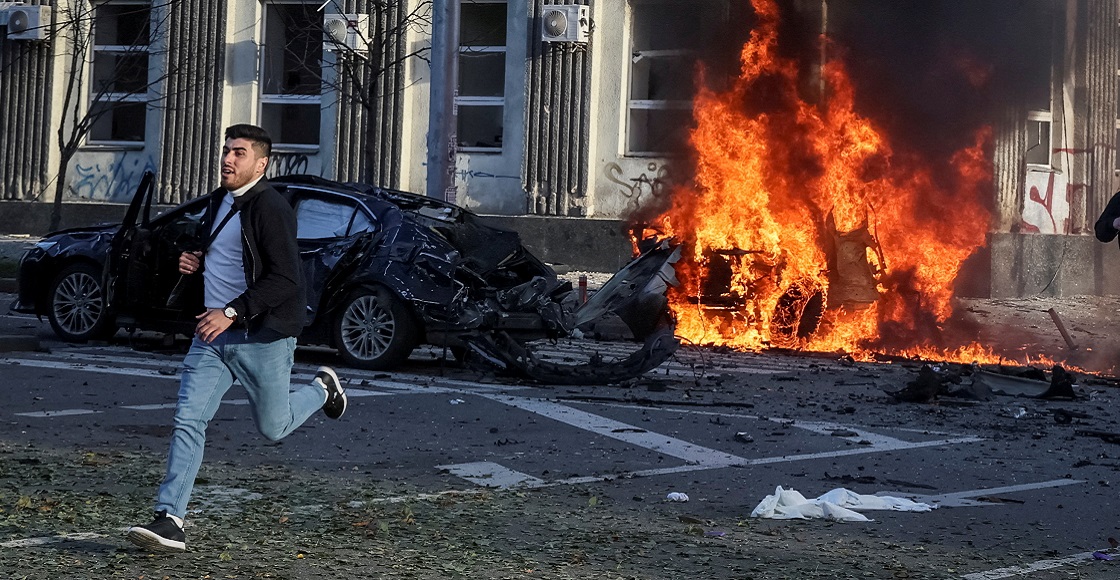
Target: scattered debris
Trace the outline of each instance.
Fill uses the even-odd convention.
[[[751,435],[745,432],[737,432],[734,436],[734,440],[744,443],[753,443],[755,439]]]
[[[1059,365],[1053,365],[1049,379],[1044,371],[1030,367],[1024,368],[1000,368],[1000,372],[985,370],[974,364],[967,372],[972,380],[966,385],[960,372],[952,371],[940,366],[925,364],[919,369],[917,377],[900,390],[888,393],[898,402],[929,403],[941,397],[950,397],[978,401],[992,401],[997,395],[1049,399],[1077,399],[1075,388],[1075,376]]]
[[[1075,430],[1074,434],[1078,436],[1095,437],[1099,438],[1108,443],[1120,444],[1120,433],[1094,430]]]
[[[898,402],[928,403],[936,399],[939,395],[947,394],[946,385],[950,383],[960,384],[961,380],[959,374],[949,373],[942,371],[941,367],[934,367],[926,363],[919,370],[918,376],[915,380],[910,382],[902,389],[891,394]]]
[[[1053,414],[1055,422],[1059,424],[1071,424],[1076,419],[1091,419],[1092,415],[1080,412],[1063,409],[1053,409],[1049,412]]]
[[[774,519],[827,519],[844,522],[867,522],[872,520],[857,512],[868,510],[882,510],[924,512],[934,509],[931,505],[902,498],[888,496],[862,495],[843,488],[837,488],[811,501],[795,490],[787,490],[778,485],[774,494],[764,498],[752,512],[751,517]]]
[[[870,485],[876,483],[876,478],[873,476],[862,476],[842,475],[834,476],[825,471],[824,475],[826,480],[831,481],[835,481],[847,484],[848,483],[857,483],[865,485]]]
[[[690,500],[687,494],[679,492],[671,492],[666,496],[666,500],[672,502],[686,502]]]

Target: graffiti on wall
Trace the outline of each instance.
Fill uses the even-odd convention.
[[[667,193],[672,182],[670,168],[668,164],[652,161],[647,164],[643,170],[634,175],[627,175],[625,171],[618,163],[610,162],[604,166],[603,175],[608,181],[617,185],[617,193],[624,198],[628,213],[635,211],[650,200],[660,198]]]
[[[145,172],[157,170],[154,158],[146,156],[128,156],[103,163],[95,161],[87,164],[76,162],[73,167],[69,189],[70,196],[79,200],[92,201],[127,202],[132,198]]]
[[[273,152],[270,158],[268,166],[266,170],[266,177],[270,179],[279,176],[301,174],[305,174],[309,172],[310,168],[310,161],[309,157],[306,153],[294,152]]]
[[[1071,200],[1083,190],[1087,188],[1087,184],[1079,183],[1069,183],[1066,176],[1060,173],[1047,171],[1027,171],[1025,187],[1027,192],[1024,201],[1024,207],[1022,213],[1022,227],[1024,232],[1050,234],[1071,234],[1070,210]]]

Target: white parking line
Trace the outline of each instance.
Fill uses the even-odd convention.
[[[480,396],[567,424],[592,433],[624,442],[683,460],[694,465],[709,467],[722,467],[745,464],[748,460],[734,455],[697,445],[672,437],[660,434],[574,408],[545,400],[494,394],[480,394]]]
[[[943,507],[972,507],[1001,505],[994,502],[976,501],[971,498],[1045,489],[1085,483],[1085,480],[1063,479],[1041,482],[993,488],[973,490],[937,495],[920,495],[901,492],[880,492],[880,495],[891,495],[903,497],[915,501]]]
[[[0,548],[20,548],[33,547],[69,541],[78,541],[96,539],[106,537],[105,535],[97,533],[68,533],[55,536],[30,538],[9,541],[0,543]]]
[[[1066,566],[1082,564],[1093,559],[1093,552],[1085,552],[1055,559],[1040,560],[1023,566],[1006,567],[984,572],[972,573],[962,576],[962,580],[1000,580],[1017,576],[1021,576],[1040,571],[1049,570]]]
[[[459,477],[483,487],[506,489],[522,486],[539,487],[544,483],[541,479],[509,469],[499,464],[491,462],[477,462],[473,463],[435,466],[438,469],[445,470]]]
[[[63,410],[58,410],[31,412],[14,413],[14,415],[19,416],[37,418],[42,418],[85,415],[102,413],[102,411],[98,411],[87,409],[65,409]]]
[[[979,442],[984,438],[969,436],[959,436],[927,441],[910,442],[863,431],[871,444],[849,449],[749,459],[691,443],[578,409],[546,400],[504,395],[475,393],[479,396],[549,418],[592,433],[683,460],[687,464],[603,475],[577,476],[555,481],[526,481],[520,485],[524,487],[545,487],[583,484],[610,480],[622,477],[647,477],[737,466],[763,465],[868,454]],[[805,423],[805,429],[815,432],[824,430],[823,423]],[[456,466],[439,466],[455,473]],[[797,422],[782,421],[797,426]],[[516,472],[503,467],[505,471]]]

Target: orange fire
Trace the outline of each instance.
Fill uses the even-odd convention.
[[[828,96],[816,105],[801,99],[796,62],[778,56],[778,10],[772,0],[754,0],[758,24],[741,53],[741,72],[731,88],[721,92],[701,87],[694,101],[695,128],[689,137],[696,156],[694,185],[673,192],[671,205],[650,227],[682,243],[683,254],[677,268],[682,284],[670,297],[681,337],[692,342],[752,349],[774,346],[847,353],[860,357],[876,352],[988,363],[999,358],[983,347],[946,336],[944,325],[953,312],[953,285],[964,260],[985,243],[991,214],[982,201],[991,196],[990,129],[978,131],[971,146],[956,153],[948,167],[937,169],[916,154],[895,150],[884,132],[854,110],[854,90],[840,61],[828,63],[822,72]]]

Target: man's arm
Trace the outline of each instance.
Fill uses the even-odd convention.
[[[1120,192],[1117,192],[1110,200],[1095,224],[1095,235],[1098,240],[1102,242],[1109,242],[1116,238],[1120,230],[1117,222],[1120,217]]]

